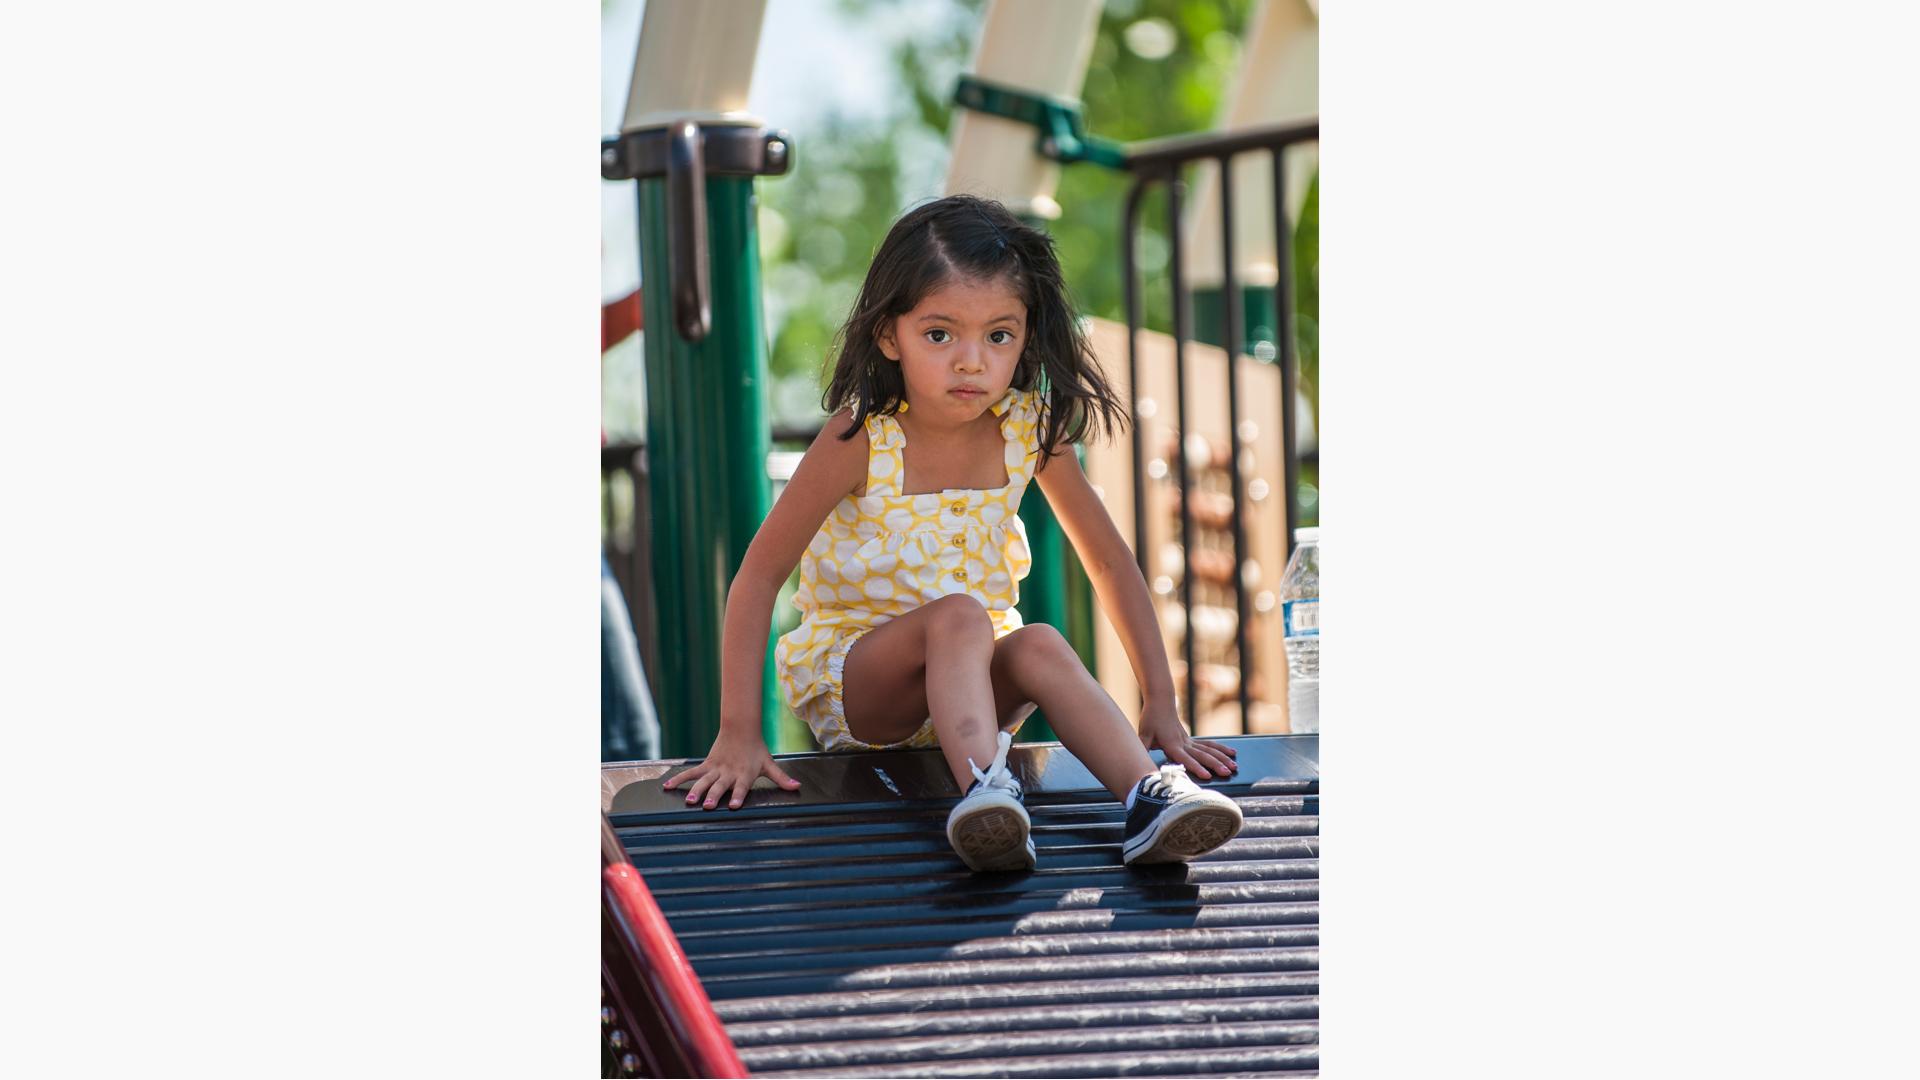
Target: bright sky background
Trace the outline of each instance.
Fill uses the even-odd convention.
[[[814,121],[836,108],[847,115],[879,118],[896,107],[897,81],[892,72],[885,44],[912,25],[948,8],[946,0],[906,0],[858,23],[844,18],[834,0],[767,0],[749,99],[749,111],[772,125],[793,131],[799,142]],[[611,0],[603,6],[601,130],[607,136],[619,131],[646,0]],[[609,299],[625,294],[638,284],[635,212],[632,183],[604,183],[603,188],[603,294]]]

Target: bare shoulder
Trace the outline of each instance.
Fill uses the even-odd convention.
[[[870,440],[864,425],[854,425],[851,409],[842,409],[825,420],[820,431],[801,459],[789,484],[789,491],[797,485],[812,494],[812,500],[826,500],[828,509],[841,498],[858,492],[866,480]],[[855,429],[849,437],[841,438],[851,426]]]
[[[805,449],[807,457],[817,457],[829,463],[840,463],[844,461],[857,461],[861,473],[866,476],[866,452],[868,445],[866,426],[852,423],[852,409],[842,409],[829,417],[814,438],[814,444]],[[852,434],[847,434],[847,429],[852,429]]]

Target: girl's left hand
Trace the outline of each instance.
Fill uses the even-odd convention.
[[[1185,766],[1190,773],[1200,779],[1229,776],[1237,772],[1236,751],[1223,743],[1191,738],[1171,703],[1158,704],[1148,703],[1143,710],[1139,731],[1144,747],[1149,750],[1161,749],[1167,761]]]

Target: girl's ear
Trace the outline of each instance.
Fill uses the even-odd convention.
[[[886,359],[897,363],[900,359],[894,333],[894,319],[885,319],[876,327],[875,336],[875,342]]]

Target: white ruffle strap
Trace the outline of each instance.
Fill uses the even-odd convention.
[[[904,433],[893,416],[885,415],[875,415],[868,418],[871,425],[869,437],[871,450],[897,450],[905,445]]]
[[[866,422],[869,440],[869,456],[866,494],[870,497],[898,496],[904,479],[904,462],[901,451],[905,444],[905,435],[894,416],[870,415]],[[889,467],[884,470],[874,469],[874,460],[885,458]]]
[[[1001,427],[1004,440],[1022,447],[1025,453],[1018,466],[1008,463],[1009,483],[1018,491],[1032,480],[1037,463],[1038,429],[1044,403],[1037,391],[1012,391],[1004,400],[1006,407],[1001,413]]]

